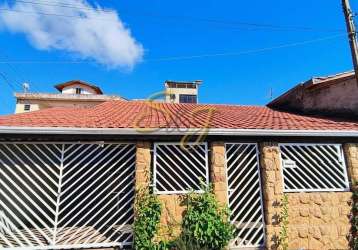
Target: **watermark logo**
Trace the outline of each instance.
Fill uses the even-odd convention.
[[[134,122],[134,126],[139,133],[154,133],[158,131],[166,131],[168,134],[178,132],[183,135],[180,141],[181,148],[187,150],[189,143],[192,145],[198,145],[205,141],[211,127],[213,118],[218,109],[211,106],[199,105],[193,109],[185,109],[187,108],[180,109],[170,108],[161,101],[170,95],[166,91],[162,91],[153,94],[143,102],[146,106],[138,114]],[[162,118],[157,121],[152,121],[153,119]],[[188,124],[184,126],[185,122]],[[193,126],[189,124],[196,124]]]

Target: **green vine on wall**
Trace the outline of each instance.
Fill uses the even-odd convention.
[[[354,250],[358,250],[358,186],[356,181],[352,184],[353,188],[353,193],[352,212],[351,221],[352,225],[351,234],[351,243]]]
[[[158,244],[154,242],[154,238],[157,233],[161,215],[162,209],[162,205],[157,196],[151,193],[148,188],[142,188],[137,190],[135,200],[135,219],[133,228],[134,234],[134,249],[139,250],[152,250],[159,249]]]
[[[285,250],[289,249],[288,248],[288,226],[289,222],[288,215],[288,195],[286,194],[284,194],[281,200],[281,204],[280,223],[279,242],[278,241],[280,249]]]
[[[162,205],[156,194],[151,193],[147,188],[138,190],[136,194],[135,209],[135,219],[133,231],[134,237],[134,249],[139,250],[220,250],[227,246],[229,242],[233,237],[234,232],[234,228],[229,221],[229,212],[227,208],[220,206],[213,192],[211,187],[203,187],[204,193],[191,193],[183,197],[183,201],[188,206],[183,217],[183,221],[181,226],[182,232],[179,237],[169,242],[162,241],[158,242],[155,241],[158,231],[162,209]]]
[[[182,240],[189,242],[193,246],[197,246],[197,249],[204,249],[219,250],[228,245],[229,241],[233,238],[234,228],[229,221],[229,212],[227,208],[220,206],[212,190],[211,186],[207,187],[203,185],[202,188],[204,192],[200,194],[196,193],[191,193],[186,196],[185,201],[187,205],[187,210],[183,218],[182,227]]]

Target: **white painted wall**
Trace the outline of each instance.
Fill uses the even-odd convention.
[[[96,94],[96,93],[93,89],[88,87],[84,85],[78,84],[73,84],[75,85],[68,86],[64,88],[63,87],[62,93],[65,94],[76,94],[76,88],[81,88],[82,90],[81,94]]]
[[[180,94],[191,95],[198,95],[198,89],[188,88],[171,88],[167,87],[166,90],[166,98],[165,96],[166,102],[180,103],[179,102],[179,96]],[[173,100],[170,99],[170,95],[175,95],[175,99]]]

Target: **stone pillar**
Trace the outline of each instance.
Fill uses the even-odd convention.
[[[137,190],[144,187],[148,187],[150,184],[150,180],[151,158],[151,143],[149,142],[137,142],[136,149],[136,159],[135,180],[135,186],[136,190]]]
[[[344,145],[344,149],[347,165],[348,174],[351,184],[356,185],[358,181],[358,144],[346,144]]]
[[[260,143],[260,161],[262,181],[263,197],[264,208],[266,228],[266,249],[276,249],[278,246],[278,239],[280,228],[279,222],[281,209],[281,206],[280,206],[283,193],[282,177],[280,169],[280,165],[279,149],[278,144],[274,143]]]
[[[225,205],[229,204],[228,203],[228,195],[227,178],[225,158],[225,146],[224,142],[213,142],[211,145],[211,163],[210,170],[211,178],[213,185],[213,190],[220,204]]]
[[[171,194],[167,195],[163,194],[161,195],[157,195],[162,204],[162,211],[157,239],[158,241],[163,240],[169,241],[175,239],[180,235],[181,231],[181,226],[184,210],[185,212],[186,207],[183,203],[182,195],[175,194]]]

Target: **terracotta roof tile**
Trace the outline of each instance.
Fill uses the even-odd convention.
[[[358,130],[358,122],[301,115],[278,111],[266,107],[258,106],[248,106],[196,104],[182,104],[152,103],[141,101],[109,101],[90,108],[55,108],[26,113],[2,116],[0,116],[0,126],[49,127],[99,128],[201,128],[205,127],[216,128],[253,129],[299,130]]]

